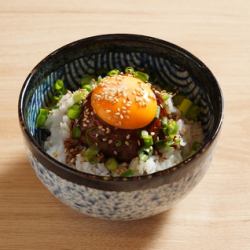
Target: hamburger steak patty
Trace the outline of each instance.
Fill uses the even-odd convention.
[[[129,162],[138,155],[138,151],[143,145],[143,141],[140,137],[140,130],[146,130],[152,135],[154,140],[164,139],[165,136],[161,128],[161,119],[163,116],[171,118],[175,118],[170,115],[164,107],[162,99],[158,91],[154,90],[157,100],[157,104],[160,108],[160,112],[159,117],[154,119],[149,125],[144,128],[138,129],[122,129],[111,126],[99,118],[94,111],[91,105],[91,93],[82,104],[82,111],[80,117],[72,122],[71,127],[80,126],[81,136],[79,139],[68,138],[64,143],[67,153],[66,162],[73,163],[76,156],[86,146],[96,146],[101,154],[100,160],[105,158],[112,157],[121,162]]]
[[[99,118],[94,111],[91,105],[90,96],[88,97],[83,105],[83,110],[81,116],[79,120],[79,125],[81,128],[82,135],[81,138],[81,142],[90,146],[92,145],[96,145],[99,151],[103,153],[106,157],[114,157],[120,161],[129,161],[136,156],[141,145],[140,136],[138,130],[133,130],[121,129],[111,126]]]
[[[143,129],[121,129],[111,126],[99,118],[94,111],[91,105],[91,95],[89,95],[84,103],[82,104],[83,106],[81,115],[74,125],[80,126],[81,130],[81,136],[80,140],[81,144],[89,146],[96,145],[99,151],[107,157],[115,157],[118,161],[125,162],[130,162],[133,158],[137,156],[140,148],[143,144],[143,142],[140,138],[140,131]],[[154,138],[158,137],[162,137],[160,129],[161,125],[160,119],[159,119],[162,115],[166,115],[166,110],[161,107],[162,100],[160,96],[156,92],[157,102],[161,109],[160,116],[158,119],[154,119],[148,126],[143,128],[150,132],[151,132]]]

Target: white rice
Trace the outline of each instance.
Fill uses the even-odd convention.
[[[160,156],[158,155],[152,155],[146,162],[140,161],[138,157],[133,158],[127,168],[132,169],[135,176],[149,174],[169,168],[183,161],[183,152],[190,152],[193,141],[202,142],[203,138],[203,134],[201,126],[199,123],[191,122],[185,122],[180,119],[177,121],[179,129],[178,133],[180,137],[182,149],[174,149],[171,151]],[[64,144],[65,139],[70,138],[70,120],[66,115],[68,108],[74,104],[73,93],[68,90],[68,93],[62,97],[58,104],[58,109],[53,109],[49,114],[45,126],[49,130],[51,134],[45,142],[45,149],[47,153],[62,163],[66,163],[66,156]],[[84,159],[83,155],[77,154],[75,164],[70,166],[79,170],[79,171],[102,176],[109,176],[111,175],[116,176],[116,174],[112,174],[108,171],[103,163],[99,163],[93,164]],[[166,102],[169,112],[179,112],[177,108],[173,104],[171,96]]]

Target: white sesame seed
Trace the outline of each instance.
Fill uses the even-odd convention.
[[[113,140],[110,139],[108,142],[108,144],[112,144]]]
[[[130,135],[129,133],[126,137],[126,139],[130,139]]]

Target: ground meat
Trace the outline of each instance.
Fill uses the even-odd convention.
[[[106,157],[114,157],[121,162],[130,162],[133,158],[137,156],[140,148],[143,144],[143,142],[140,138],[140,131],[143,129],[136,129],[132,130],[115,128],[116,127],[111,126],[99,118],[95,113],[91,105],[91,96],[89,95],[86,100],[83,104],[82,113],[79,119],[80,120],[76,120],[74,126],[80,126],[81,130],[81,137],[78,141],[82,146],[86,145],[87,146],[96,145],[99,150],[99,152],[103,153]],[[153,137],[158,139],[162,136],[160,119],[154,119],[145,129],[150,132],[152,132]],[[162,100],[159,94],[155,93],[157,98],[158,105],[162,103]],[[160,116],[165,115],[166,117],[166,113],[165,109],[161,109]],[[72,146],[76,144],[75,141]],[[69,144],[67,146],[69,151]]]
[[[118,160],[122,162],[129,161],[136,156],[141,145],[139,131],[137,130],[133,130],[121,129],[113,127],[106,123],[97,116],[93,110],[90,100],[90,95],[86,101],[83,105],[83,111],[80,118],[75,125],[80,125],[82,134],[80,140],[81,143],[89,146],[92,145],[96,145],[100,152],[101,152],[107,157],[114,157]]]

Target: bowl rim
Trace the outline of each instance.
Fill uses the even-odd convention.
[[[224,101],[221,89],[215,77],[208,67],[199,59],[188,51],[179,46],[159,38],[144,35],[123,33],[113,33],[109,34],[105,34],[87,37],[69,43],[55,50],[49,54],[36,65],[31,71],[26,78],[20,91],[18,103],[18,115],[20,126],[25,137],[32,145],[32,147],[48,161],[62,170],[84,179],[94,180],[99,180],[103,182],[119,181],[142,181],[146,179],[150,179],[156,176],[168,175],[168,174],[181,168],[190,163],[197,158],[207,150],[215,139],[220,131],[223,120]],[[162,46],[170,48],[184,55],[201,66],[212,79],[219,95],[219,107],[220,109],[215,112],[219,112],[218,121],[215,128],[212,133],[208,136],[207,140],[197,152],[175,165],[167,169],[155,172],[151,174],[130,177],[126,178],[122,177],[114,177],[110,176],[106,177],[87,173],[74,169],[55,159],[45,152],[41,146],[36,141],[30,133],[24,118],[24,99],[27,88],[32,78],[42,65],[46,64],[54,55],[60,53],[69,48],[80,43],[100,40],[111,39],[110,38],[119,40],[126,39],[131,39],[138,40],[142,42],[152,42]]]

